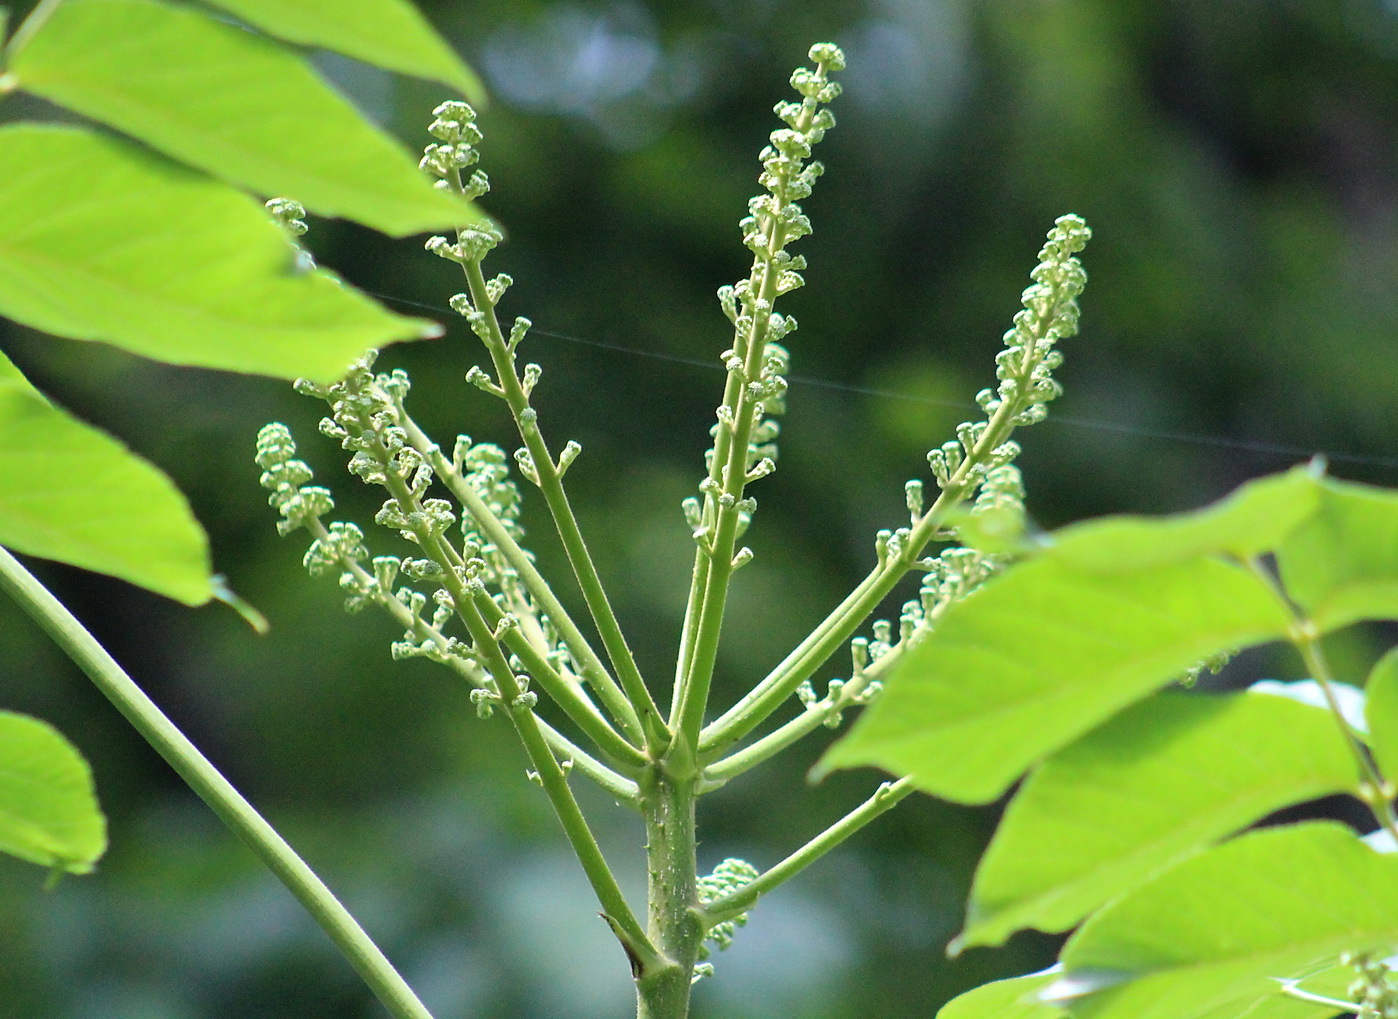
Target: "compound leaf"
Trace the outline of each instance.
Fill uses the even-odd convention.
[[[1281,577],[1288,594],[1304,609],[1317,627],[1326,632],[1363,620],[1398,619],[1398,492],[1326,478],[1321,484],[1321,498],[1315,512],[1277,547],[1276,554]]]
[[[1244,484],[1225,498],[1201,510],[1162,517],[1117,516],[1066,527],[1053,535],[1053,555],[1086,569],[1125,570],[1221,552],[1246,559],[1271,550],[1295,527],[1314,513],[1320,500],[1320,481],[1314,467],[1308,465]]]
[[[977,803],[997,799],[1025,769],[1215,653],[1275,638],[1286,631],[1287,616],[1261,582],[1241,567],[1204,557],[1122,572],[1089,571],[1057,559],[1051,552],[1016,566],[949,610],[940,624],[893,669],[882,696],[821,762],[820,769],[871,764],[911,777],[922,790],[957,801]]]
[[[1088,1019],[1191,1019],[1242,1013],[1255,1002],[1276,992],[1279,978],[1312,973],[1334,962],[1341,952],[1387,952],[1398,940],[1398,857],[1379,855],[1342,824],[1321,822],[1271,828],[1249,833],[1190,858],[1102,909],[1085,923],[1063,948],[1064,981],[1099,988],[1071,1002],[1070,1012]]]
[[[993,982],[979,986],[952,999],[937,1012],[936,1019],[1056,1019],[1065,1014],[1060,1008],[1040,1002],[1037,997],[1039,991],[1053,982],[1058,974],[1056,969]]]
[[[1387,781],[1398,779],[1398,647],[1383,656],[1370,672],[1365,689],[1366,699],[1365,708],[1370,747],[1381,772]]]

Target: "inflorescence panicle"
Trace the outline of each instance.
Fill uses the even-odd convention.
[[[1349,1000],[1357,1006],[1354,1011],[1357,1019],[1398,1019],[1398,984],[1387,960],[1377,958],[1372,955],[1346,952],[1339,957],[1341,965],[1349,966],[1356,971],[1356,977],[1349,985],[1346,992]]]
[[[449,302],[489,353],[489,362],[469,369],[465,381],[507,404],[524,445],[513,451],[459,434],[448,456],[410,417],[405,406],[411,387],[405,371],[377,371],[371,350],[331,386],[300,380],[296,389],[329,405],[319,429],[347,452],[349,472],[386,493],[373,521],[408,545],[404,555],[375,555],[357,523],[325,520],[335,507],[329,490],[317,485],[285,425],[268,424],[258,436],[256,460],[282,535],[304,528],[311,535],[303,566],[314,576],[336,576],[350,612],[375,604],[404,627],[392,658],[425,657],[448,666],[469,682],[471,704],[483,719],[498,712],[514,725],[585,869],[597,848],[567,788],[573,766],[644,812],[656,808],[648,773],[689,795],[706,791],[877,697],[894,661],[1024,549],[1024,489],[1013,430],[1040,421],[1061,390],[1052,373],[1062,362],[1058,341],[1075,334],[1085,275],[1077,258],[1091,234],[1075,215],[1056,220],[995,363],[998,385],[976,396],[985,417],[956,426],[955,438],[927,454],[937,498],[917,479],[904,486],[908,524],[876,534],[876,570],[792,656],[724,716],[704,726],[730,576],[754,555],[739,543],[757,507],[745,488],[776,470],[790,359],[785,342],[798,326],[775,302],[804,285],[805,259],[787,249],[812,229],[801,207],[824,169],[811,153],[836,121],[828,106],[841,92],[830,76],[846,66],[838,47],[819,43],[789,80],[798,97],[773,108],[782,123],[761,153],[760,193],[739,226],[753,263],[748,277],[717,292],[734,337],[721,358],[727,377],[698,494],[682,504],[698,550],[670,718],[661,717],[612,611],[560,481],[581,450],[575,441],[551,453],[531,402],[543,368],[515,359],[532,323],[522,316],[503,328],[496,310],[513,281],[503,273],[487,280],[480,265],[504,234],[488,220],[428,239],[426,249],[461,266],[468,288]],[[732,914],[774,883],[746,861],[728,859],[685,891],[690,919],[735,893],[739,899],[708,913],[707,931],[691,926],[674,958],[697,958],[693,979],[712,973],[708,944],[726,949],[747,914]],[[608,658],[604,663],[522,547],[520,476],[542,492]],[[475,200],[491,189],[479,163],[482,134],[470,105],[452,100],[436,107],[420,166],[440,188]],[[587,874],[634,965],[660,960],[605,868],[594,862]],[[602,751],[600,762],[534,714],[542,692]],[[744,750],[720,759],[794,693],[804,705],[801,714]],[[893,618],[864,623],[910,572],[922,573],[920,587]],[[275,198],[266,207],[295,243],[306,230],[302,206]],[[850,671],[818,694],[809,677],[848,642]],[[964,545],[926,553],[929,542],[954,540]],[[1376,1006],[1368,1019],[1395,1018]],[[315,266],[298,244],[300,265]]]
[[[827,725],[839,725],[839,710],[848,704],[865,703],[878,693],[877,680],[865,678],[861,659],[872,664],[896,649],[908,646],[931,628],[950,604],[965,597],[1002,568],[1022,545],[1025,526],[1023,477],[1014,463],[1022,448],[1009,435],[1016,428],[1038,423],[1047,416],[1047,404],[1062,392],[1052,373],[1063,361],[1057,342],[1078,332],[1078,300],[1087,278],[1077,256],[1092,234],[1080,217],[1069,215],[1057,219],[1041,251],[1011,328],[1003,335],[1004,349],[996,356],[997,388],[982,390],[976,398],[986,417],[956,426],[956,438],[930,451],[927,457],[936,485],[959,501],[972,498],[970,511],[952,509],[936,537],[958,537],[975,548],[953,548],[911,564],[926,573],[918,598],[905,603],[896,628],[886,619],[874,623],[874,639],[859,637],[851,642],[856,665],[850,681],[832,680],[833,691],[821,700],[807,681],[797,692],[807,710],[827,710]],[[878,532],[875,545],[880,570],[888,568],[904,556],[927,512],[923,482],[914,479],[904,486],[910,526]]]
[[[834,44],[817,44],[808,53],[817,67],[797,69],[790,80],[800,99],[778,103],[773,111],[787,126],[772,132],[760,156],[762,167],[759,182],[766,192],[751,199],[740,225],[744,245],[754,254],[749,278],[718,289],[720,305],[734,329],[732,347],[720,356],[731,380],[711,432],[715,444],[705,453],[707,477],[700,487],[702,499],[690,497],[682,503],[685,519],[701,548],[706,548],[720,509],[733,509],[737,515],[736,536],[742,536],[756,507],[755,501],[733,493],[775,471],[780,428],[775,417],[784,412],[790,356],[782,341],[797,329],[796,318],[774,311],[775,299],[804,285],[805,258],[788,253],[787,246],[813,230],[798,202],[809,196],[824,166],[810,159],[813,148],[836,122],[828,106],[840,93],[840,85],[827,77],[845,66],[843,53]],[[732,560],[735,567],[752,559],[750,549]],[[735,441],[743,448],[740,462],[732,455]]]
[[[390,490],[374,521],[422,549],[418,555],[370,557],[362,530],[354,523],[334,522],[322,527],[319,519],[334,508],[329,490],[311,484],[311,468],[295,457],[296,445],[284,424],[267,425],[259,434],[256,458],[270,502],[283,514],[278,530],[284,535],[305,526],[315,535],[303,563],[313,576],[338,574],[348,611],[358,611],[370,603],[382,603],[410,621],[406,634],[390,648],[395,659],[415,656],[477,658],[467,644],[443,632],[454,616],[454,599],[443,583],[449,572],[466,592],[489,591],[501,619],[515,620],[515,611],[533,616],[534,608],[501,550],[485,538],[471,518],[462,513],[459,546],[447,540],[458,514],[449,500],[427,497],[435,475],[428,459],[407,441],[403,403],[411,386],[403,371],[374,374],[372,352],[355,363],[342,381],[327,387],[300,379],[297,390],[328,402],[331,413],[320,421],[320,431],[351,453],[347,469],[366,483]],[[507,453],[497,446],[457,436],[452,465],[512,538],[524,537],[518,521],[522,494],[510,476]],[[561,671],[572,663],[550,626],[539,626],[546,657]],[[434,588],[428,593],[395,585],[399,577]]]

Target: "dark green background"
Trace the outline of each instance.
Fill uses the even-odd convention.
[[[546,368],[536,401],[553,444],[577,437],[585,452],[569,476],[577,507],[643,667],[659,686],[668,678],[693,549],[677,505],[698,483],[729,333],[712,293],[748,272],[737,229],[786,76],[814,40],[838,41],[850,57],[835,130],[817,152],[829,169],[809,202],[808,285],[785,303],[800,321],[779,473],[757,486],[756,562],[739,574],[715,697],[725,704],[771,667],[872,564],[874,530],[902,523],[902,487],[992,380],[991,361],[1052,218],[1076,211],[1094,227],[1082,335],[1068,342],[1055,418],[1021,435],[1031,512],[1047,528],[1093,513],[1184,509],[1325,449],[1339,476],[1398,484],[1398,5],[1389,0],[986,0],[715,0],[578,4],[498,2],[433,4],[430,14],[492,86],[484,161],[497,189],[485,202],[511,235],[488,265],[517,279],[503,309],[537,323],[525,353]],[[278,540],[250,458],[255,431],[268,419],[288,421],[345,515],[367,520],[377,505],[315,431],[318,407],[274,381],[175,369],[0,323],[2,347],[58,401],[122,437],[176,478],[210,532],[217,568],[274,623],[257,639],[226,609],[188,610],[113,581],[35,565],[137,678],[340,892],[441,1018],[617,1016],[631,1011],[625,967],[503,722],[479,723],[461,687],[440,667],[388,660],[395,629],[381,616],[345,617],[333,584],[303,575],[303,537]],[[53,721],[89,755],[111,824],[112,847],[99,872],[44,894],[38,869],[0,859],[0,1016],[4,1019],[352,1019],[382,1014],[318,930],[24,617],[0,605],[0,705]],[[916,798],[764,902],[695,997],[700,1019],[921,1017],[970,984],[1047,965],[1056,942],[1034,934],[948,962],[943,956],[994,813]],[[879,776],[839,774],[813,790],[802,779],[818,744],[738,781],[701,804],[702,862],[739,854],[766,866],[862,797]],[[451,324],[448,339],[387,352],[382,363],[412,370],[416,414],[446,444],[456,432],[509,442],[498,406],[460,379],[482,353],[449,312],[427,311]],[[452,265],[346,224],[316,221],[308,240],[323,262],[369,290],[440,307],[462,284]],[[329,58],[324,69],[412,147],[421,146],[438,89]],[[630,888],[640,880],[640,834],[632,816],[589,794],[600,833]],[[1376,634],[1358,634],[1334,649],[1352,679],[1376,650]],[[535,506],[528,520],[541,561],[558,572],[558,550]],[[1238,682],[1292,666],[1253,655],[1231,675]],[[11,95],[0,118],[52,115]]]

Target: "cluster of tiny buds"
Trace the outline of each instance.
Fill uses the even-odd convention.
[[[757,878],[759,873],[756,867],[744,860],[736,858],[727,858],[720,863],[711,874],[697,879],[697,892],[700,903],[705,904],[715,901],[742,888]],[[737,928],[746,925],[748,916],[744,913],[733,919],[716,924],[706,933],[706,942],[710,942],[721,951],[731,946]],[[696,982],[706,976],[712,976],[713,964],[701,961],[695,967],[692,980]],[[705,961],[711,954],[708,944],[701,944],[698,958]]]
[[[1218,675],[1231,660],[1234,654],[1229,651],[1221,651],[1203,659],[1185,671],[1184,675],[1178,681],[1185,689],[1193,688],[1205,674]]]
[[[805,710],[823,712],[825,716],[821,723],[832,730],[843,724],[843,710],[852,707],[865,706],[871,703],[882,693],[883,684],[877,680],[866,679],[864,673],[870,662],[870,643],[867,638],[860,637],[850,641],[854,668],[851,680],[833,679],[828,682],[825,698],[819,697],[810,681],[803,682],[797,689],[797,695]],[[880,626],[887,626],[886,622],[881,621]]]
[[[773,311],[774,299],[803,285],[804,258],[785,251],[788,244],[811,232],[811,224],[797,203],[809,196],[823,168],[818,162],[809,162],[813,147],[835,123],[833,114],[823,106],[839,96],[840,85],[828,80],[828,73],[844,68],[844,55],[833,44],[818,44],[809,52],[818,67],[797,69],[790,80],[802,101],[778,103],[774,110],[787,126],[771,132],[769,145],[761,152],[762,171],[758,179],[765,192],[749,200],[748,214],[740,223],[744,243],[754,254],[754,262],[749,278],[718,290],[720,305],[736,331],[734,347],[722,355],[726,369],[739,377],[752,418],[742,426],[753,430],[748,444],[748,471],[764,460],[774,461],[775,428],[762,429],[766,416],[783,413],[786,388],[785,372],[790,358],[780,342],[797,328],[796,319]],[[739,427],[732,407],[723,407],[716,428],[732,431]],[[707,454],[709,470],[713,471],[713,452]]]
[[[304,220],[307,211],[299,202],[286,198],[274,198],[265,202],[265,208],[284,229],[295,238],[307,234],[308,227]]]
[[[436,185],[439,189],[456,191],[472,199],[482,196],[489,191],[489,182],[485,172],[475,170],[467,180],[462,181],[460,175],[462,170],[477,163],[479,159],[478,147],[483,136],[476,122],[476,113],[469,104],[461,101],[447,101],[433,109],[434,119],[427,131],[440,142],[427,145],[419,165],[422,170],[438,178]]]
[[[831,680],[824,699],[819,698],[809,681],[798,688],[797,695],[807,710],[822,710],[828,713],[824,724],[833,729],[842,723],[840,713],[843,708],[868,704],[880,694],[882,684],[865,676],[870,666],[931,628],[949,605],[966,597],[1002,568],[1007,561],[1002,557],[960,547],[943,550],[937,557],[921,560],[915,565],[926,572],[917,597],[902,604],[896,628],[890,620],[882,619],[872,623],[872,638],[858,637],[850,641],[851,681]],[[907,537],[906,528],[896,532],[881,532],[892,545]]]
[[[440,142],[427,145],[419,167],[436,178],[435,187],[457,193],[469,199],[479,198],[490,190],[489,180],[484,171],[476,169],[463,181],[461,171],[478,162],[482,134],[475,122],[477,115],[469,104],[459,101],[447,101],[434,108],[434,119],[427,129]],[[459,230],[455,243],[442,236],[430,237],[425,248],[443,258],[462,264],[478,262],[504,238],[502,232],[493,224],[486,223]]]
[[[1356,970],[1358,976],[1347,988],[1347,997],[1358,1006],[1355,1012],[1357,1019],[1398,1019],[1398,987],[1391,978],[1392,972],[1386,961],[1366,954],[1345,953],[1340,956],[1340,963]]]
[[[280,534],[285,536],[330,512],[334,506],[330,491],[322,487],[308,485],[314,476],[309,466],[295,457],[296,445],[289,429],[282,423],[273,423],[261,428],[257,438],[255,461],[263,470],[258,483],[269,492],[268,503],[279,511],[282,517],[277,526]]]
[[[1086,274],[1075,255],[1086,246],[1092,232],[1078,216],[1060,216],[1039,254],[1039,263],[1031,273],[1032,284],[1022,294],[1023,309],[1014,317],[1013,326],[1004,336],[1005,349],[996,357],[998,389],[981,391],[976,400],[988,415],[994,415],[1007,400],[1016,408],[1016,424],[1025,425],[1040,422],[1046,415],[1046,404],[1061,394],[1061,388],[1051,374],[1062,362],[1062,354],[1054,348],[1057,342],[1077,334],[1079,312],[1077,299],[1086,284]]]
[[[1023,309],[1015,315],[1012,328],[1003,335],[1004,349],[996,356],[997,388],[981,390],[975,397],[987,420],[958,424],[956,439],[928,452],[928,459],[935,481],[944,490],[957,483],[971,491],[993,472],[1010,464],[1020,453],[1019,445],[1008,440],[988,452],[976,453],[979,443],[990,427],[991,420],[1009,408],[1011,424],[1022,427],[1038,423],[1047,417],[1047,404],[1061,394],[1061,387],[1052,374],[1064,360],[1056,343],[1078,332],[1078,297],[1086,284],[1086,274],[1075,255],[1084,248],[1092,233],[1079,217],[1070,215],[1057,218],[1031,274],[1032,284],[1022,294]],[[964,477],[956,477],[966,462],[970,463]]]

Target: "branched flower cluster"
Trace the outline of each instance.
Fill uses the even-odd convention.
[[[742,888],[758,877],[759,873],[756,867],[744,860],[736,858],[727,858],[720,863],[711,874],[698,879],[697,886],[698,901],[702,905],[706,905]],[[696,965],[692,979],[696,982],[706,976],[711,976],[714,971],[713,963],[705,962],[711,955],[710,942],[720,951],[726,949],[732,944],[737,928],[746,925],[748,917],[747,913],[743,913],[734,918],[716,924],[707,931],[705,943],[700,946],[699,955],[700,963]]]
[[[812,228],[800,206],[823,171],[811,152],[836,121],[827,107],[841,92],[829,75],[845,67],[839,48],[821,43],[790,80],[800,99],[774,107],[783,123],[761,154],[761,187],[739,227],[754,260],[748,278],[719,290],[720,303],[735,332],[722,360],[728,375],[699,494],[682,505],[698,548],[670,714],[662,715],[626,641],[561,483],[581,448],[573,441],[555,453],[544,439],[531,398],[543,369],[516,359],[532,323],[522,316],[503,328],[496,309],[513,281],[503,273],[487,280],[480,264],[503,236],[488,220],[427,240],[426,249],[460,266],[468,288],[449,302],[484,345],[490,361],[467,372],[466,381],[506,403],[523,445],[513,452],[459,435],[449,456],[418,427],[404,407],[411,386],[404,371],[375,372],[372,351],[331,387],[300,381],[297,390],[329,404],[319,429],[349,453],[348,471],[387,494],[373,520],[409,543],[409,554],[374,556],[356,523],[323,520],[335,507],[329,491],[316,485],[285,425],[269,424],[259,435],[256,459],[283,535],[305,527],[312,540],[303,562],[310,574],[337,576],[350,612],[376,604],[405,628],[392,657],[428,657],[453,669],[471,685],[471,703],[483,718],[500,711],[515,728],[530,760],[529,776],[543,786],[638,977],[641,994],[663,998],[677,960],[697,958],[693,979],[712,973],[711,947],[727,948],[755,900],[912,791],[908,781],[883,785],[867,802],[763,875],[743,860],[728,859],[696,883],[692,901],[653,901],[650,927],[635,916],[609,870],[568,785],[574,768],[654,820],[716,787],[879,695],[886,674],[899,655],[1017,554],[1024,527],[1023,488],[1012,431],[1041,420],[1060,389],[1052,374],[1063,360],[1055,345],[1077,330],[1077,303],[1085,277],[1075,256],[1090,236],[1081,219],[1058,219],[996,361],[999,384],[976,397],[986,418],[958,425],[955,438],[927,455],[940,495],[929,508],[920,480],[905,486],[910,525],[878,532],[876,570],[783,663],[722,716],[705,725],[730,578],[753,554],[737,544],[757,508],[745,487],[774,471],[790,360],[783,342],[798,326],[794,318],[775,311],[776,300],[804,284],[805,260],[787,249]],[[489,179],[477,166],[482,135],[468,104],[447,101],[436,108],[421,166],[441,189],[472,200],[489,192]],[[583,633],[521,542],[521,491],[512,473],[536,485],[549,511],[606,657]],[[922,585],[894,619],[875,620],[869,636],[854,636],[901,580],[920,570]],[[690,865],[694,850],[693,830],[653,845],[651,866]],[[809,677],[848,641],[851,671],[817,695]],[[551,699],[596,751],[590,751],[534,713],[540,694]],[[736,748],[796,692],[806,710],[746,747]],[[294,238],[305,233],[304,210],[291,200],[274,199],[267,208]],[[657,918],[675,913],[703,922],[654,942]],[[929,542],[951,539],[968,545],[925,554]],[[1375,1009],[1365,1019],[1398,1019],[1398,1014]]]
[[[447,540],[458,514],[450,501],[426,496],[435,476],[427,457],[408,442],[403,404],[411,386],[405,372],[373,373],[373,353],[356,362],[342,381],[326,388],[301,379],[297,391],[325,400],[332,412],[320,422],[320,430],[352,454],[347,469],[366,483],[384,487],[389,493],[374,521],[422,549],[420,555],[371,557],[359,526],[341,521],[321,526],[318,520],[334,507],[328,489],[309,485],[311,469],[295,457],[295,445],[285,425],[269,424],[259,435],[257,458],[270,502],[284,515],[278,529],[285,534],[305,525],[315,536],[303,562],[313,576],[336,574],[346,595],[346,610],[356,612],[373,602],[385,605],[408,622],[407,632],[390,647],[395,659],[420,656],[441,660],[452,657],[474,662],[479,654],[465,642],[444,634],[456,611],[455,598],[445,581],[450,573],[457,591],[470,595],[493,588],[502,635],[517,608],[533,611],[506,559],[463,514],[459,547]],[[518,521],[522,494],[509,475],[507,454],[498,447],[458,436],[451,464],[513,538],[523,537]],[[570,661],[550,627],[540,628],[554,664],[566,667]],[[429,593],[396,584],[400,577],[433,587]],[[487,689],[475,692],[489,696],[489,684],[478,668],[472,672]],[[489,703],[476,699],[481,714],[489,713]]]

